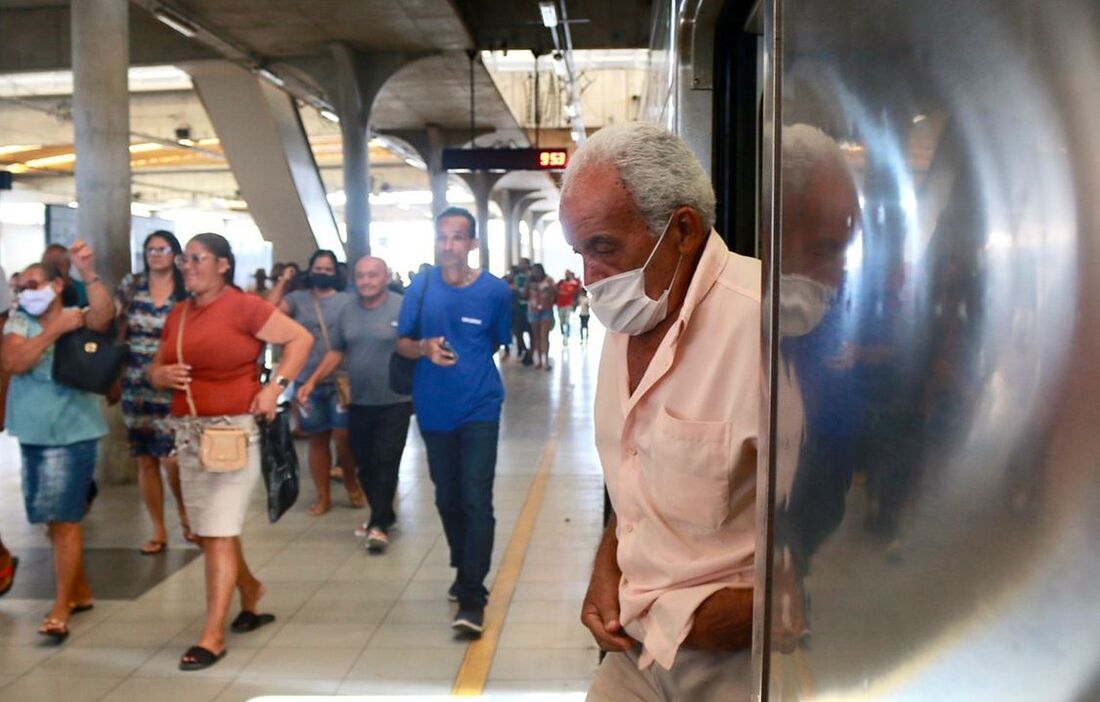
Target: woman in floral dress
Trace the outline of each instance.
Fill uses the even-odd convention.
[[[140,490],[153,526],[153,536],[139,548],[144,555],[162,554],[168,546],[164,514],[164,483],[161,472],[162,467],[176,501],[185,539],[193,541],[182,499],[178,467],[173,457],[174,435],[169,426],[171,391],[155,390],[149,382],[145,373],[160,346],[161,333],[166,319],[176,302],[187,298],[182,276],[174,264],[175,256],[183,252],[174,234],[157,230],[148,236],[143,245],[144,273],[125,276],[117,291],[119,315],[130,350],[121,379],[121,403],[131,454],[137,458]]]

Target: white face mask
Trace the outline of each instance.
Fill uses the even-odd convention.
[[[25,290],[19,294],[18,301],[19,306],[28,314],[34,317],[38,317],[46,311],[55,298],[56,294],[52,286],[48,285],[44,287],[36,290]]]
[[[819,324],[829,309],[836,294],[836,289],[812,278],[796,274],[780,274],[779,295],[780,312],[779,321],[779,334],[785,337],[795,337],[807,334]]]
[[[589,294],[591,311],[603,325],[612,331],[632,335],[640,335],[654,328],[667,316],[669,294],[682,260],[682,254],[678,262],[671,281],[658,300],[651,299],[646,295],[644,272],[667,233],[675,213],[673,214],[649,256],[642,267],[615,275],[585,286]]]

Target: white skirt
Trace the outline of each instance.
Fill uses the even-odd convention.
[[[235,537],[241,534],[252,494],[261,477],[261,452],[259,432],[255,419],[248,414],[214,418],[201,418],[201,423],[231,423],[245,429],[249,433],[248,462],[243,469],[230,472],[208,472],[201,468],[198,442],[195,438],[195,432],[185,429],[193,420],[182,418],[177,423],[176,446],[183,500],[193,533],[202,537]]]

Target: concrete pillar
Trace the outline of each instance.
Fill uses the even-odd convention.
[[[505,268],[507,272],[515,262],[514,250],[515,224],[514,219],[511,215],[512,203],[516,191],[510,189],[506,189],[499,192],[497,199],[504,217],[505,231],[504,251],[505,255]]]
[[[127,0],[72,0],[71,7],[72,64],[74,85],[73,104],[76,161],[77,230],[79,238],[88,241],[96,253],[98,271],[110,286],[116,285],[129,270],[130,254],[131,194],[129,140],[129,97],[127,73],[129,65],[129,4]]]
[[[127,0],[71,0],[71,60],[74,84],[73,103],[76,161],[77,236],[88,242],[95,252],[97,271],[111,291],[130,268],[131,184],[130,180],[128,67],[129,63],[129,4]],[[107,483],[130,482],[136,475],[136,466],[130,457],[120,406],[105,407],[104,415],[111,432],[99,442],[98,478]]]
[[[475,215],[478,221],[478,232],[480,247],[480,267],[488,271],[489,264],[488,225],[490,217],[489,210],[489,198],[495,184],[505,174],[483,171],[479,171],[469,174],[462,174],[463,179],[467,182],[475,197],[476,208]]]
[[[447,145],[447,136],[438,125],[428,125],[426,129],[427,143],[426,153],[422,154],[428,167],[432,197],[432,211],[433,219],[439,215],[447,206],[448,173],[442,169],[442,151]]]
[[[342,43],[335,43],[330,46],[330,53],[335,65],[334,79],[343,141],[344,190],[346,195],[345,216],[349,262],[370,253],[370,217],[369,120],[374,100],[386,81],[399,69],[415,57],[394,53],[364,54]]]

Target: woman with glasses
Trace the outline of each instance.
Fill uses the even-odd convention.
[[[146,372],[160,346],[161,333],[168,315],[176,303],[185,299],[187,295],[181,271],[174,265],[176,256],[183,253],[179,242],[171,232],[155,231],[146,238],[143,246],[144,272],[139,275],[127,275],[117,289],[116,302],[120,322],[124,327],[124,337],[130,348],[121,379],[121,405],[131,453],[137,459],[139,484],[143,500],[153,525],[153,537],[139,548],[142,554],[149,555],[161,554],[167,549],[167,533],[164,514],[164,484],[161,473],[162,467],[178,509],[180,522],[185,539],[194,542],[181,494],[178,467],[172,454],[174,447],[174,436],[169,423],[171,391],[156,389],[150,384]]]
[[[54,344],[61,336],[82,327],[105,333],[115,315],[110,294],[94,270],[92,250],[82,241],[75,242],[71,250],[71,259],[86,284],[89,304],[86,310],[62,305],[65,281],[59,270],[50,264],[33,264],[21,274],[18,307],[5,324],[1,354],[3,369],[12,375],[7,403],[6,430],[19,440],[22,463],[22,485],[25,509],[31,524],[46,524],[52,546],[56,591],[53,606],[37,631],[59,643],[68,638],[70,615],[92,608],[93,596],[84,572],[82,520],[87,508],[97,456],[98,441],[108,430],[100,411],[99,397],[53,381]]]
[[[205,560],[207,612],[201,639],[179,660],[181,670],[199,670],[211,666],[226,654],[225,629],[234,589],[239,593],[241,610],[232,625],[233,632],[244,633],[274,621],[274,615],[258,613],[258,604],[265,591],[262,583],[255,578],[244,559],[240,538],[250,498],[261,476],[259,435],[256,417],[274,419],[278,397],[304,366],[313,342],[308,332],[265,300],[245,293],[233,285],[235,260],[229,243],[219,235],[205,232],[188,241],[184,254],[176,258],[191,298],[175,306],[166,321],[160,348],[148,372],[154,387],[173,390],[171,412],[176,421],[176,446],[183,496],[194,534],[199,538]],[[245,467],[222,472],[205,470],[200,455],[202,433],[210,426],[242,428],[248,436]],[[282,359],[267,385],[260,385],[256,360],[266,342],[284,346]]]

